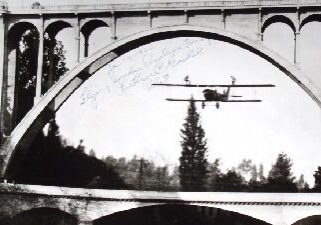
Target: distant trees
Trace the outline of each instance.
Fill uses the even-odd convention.
[[[202,191],[206,190],[206,184],[208,171],[207,170],[208,163],[206,157],[207,147],[206,145],[205,132],[200,123],[200,117],[197,111],[192,97],[187,111],[187,116],[183,125],[183,129],[181,129],[181,135],[182,139],[181,144],[182,150],[181,155],[179,159],[179,173],[180,183],[183,191]]]
[[[132,158],[128,160],[123,157],[118,159],[114,158],[113,156],[109,156],[103,159],[106,164],[114,169],[128,186],[130,189],[141,190],[156,190],[161,191],[178,190],[179,186],[175,185],[174,179],[176,178],[175,171],[170,175],[168,166],[156,166],[152,161],[142,158],[138,158],[135,154]]]

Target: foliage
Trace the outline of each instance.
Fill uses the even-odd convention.
[[[181,129],[181,135],[182,139],[181,143],[182,149],[181,155],[179,159],[180,162],[179,167],[179,171],[180,183],[183,191],[204,191],[206,187],[207,173],[207,162],[206,155],[207,149],[206,145],[205,132],[200,123],[200,118],[195,105],[192,97],[187,111],[187,116],[183,125],[183,129]]]
[[[17,183],[37,184],[76,187],[101,188],[117,189],[127,187],[123,181],[116,172],[102,161],[92,156],[87,156],[81,148],[81,143],[76,149],[72,146],[63,146],[59,133],[59,128],[54,119],[50,124],[48,131],[48,135],[46,136],[41,132],[32,144],[28,152],[24,158],[20,169],[14,178]]]
[[[246,183],[244,177],[242,177],[242,175],[233,170],[227,170],[229,171],[225,174],[222,174],[219,178],[219,185],[217,191],[233,192],[238,191],[246,191]]]
[[[291,170],[292,166],[292,161],[286,154],[282,153],[278,155],[276,162],[272,166],[272,168],[269,173],[265,187],[267,189],[271,192],[295,192],[297,191],[297,187],[295,181],[294,183],[295,178],[292,174]]]
[[[27,31],[22,35],[18,50],[17,59],[17,103],[17,113],[16,117],[18,123],[30,109],[33,106],[36,88],[36,83],[38,59],[39,35],[36,29],[32,29]],[[42,83],[42,94],[46,92],[58,79],[68,71],[65,61],[65,52],[64,47],[61,42],[51,39],[47,36],[45,36],[44,41],[43,66]]]

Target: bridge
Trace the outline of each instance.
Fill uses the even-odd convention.
[[[123,4],[53,6],[37,4],[21,7],[13,7],[4,2],[0,2],[0,88],[0,108],[1,118],[0,129],[3,139],[0,155],[1,165],[0,176],[10,179],[20,164],[19,158],[27,151],[30,141],[77,88],[98,70],[126,52],[148,43],[169,38],[191,36],[207,38],[231,43],[254,53],[271,63],[282,71],[296,83],[321,107],[321,83],[313,83],[314,78],[304,74],[300,68],[300,54],[299,50],[301,29],[308,23],[321,20],[321,0],[246,0],[242,1],[209,1]],[[320,214],[321,194],[299,194],[227,193],[168,193],[79,189],[22,185],[17,186],[4,185],[8,190],[1,193],[0,216],[12,218],[19,214],[34,208],[53,208],[72,216],[81,224],[90,224],[102,217],[126,210],[130,211],[136,208],[170,204],[193,205],[200,207],[220,209],[250,216],[274,225],[285,225],[298,224],[305,219]],[[34,28],[39,33],[38,47],[38,62],[34,106],[19,124],[16,118],[18,108],[16,80],[17,51],[22,33]],[[46,94],[42,89],[44,38],[45,34],[54,39],[58,33],[65,28],[73,28],[76,47],[75,67],[55,84]],[[273,23],[284,23],[292,29],[294,38],[293,61],[288,61],[263,44],[265,30]],[[93,31],[100,27],[107,27],[110,31],[110,36],[106,38],[106,47],[90,56],[88,53],[90,48],[88,40]],[[16,204],[18,208],[11,207]]]
[[[29,212],[34,209],[46,208],[58,210],[75,218],[78,224],[92,224],[102,218],[106,218],[108,221],[108,216],[115,215],[120,212],[130,212],[140,208],[146,208],[164,205],[186,205],[193,206],[205,216],[211,217],[215,218],[215,210],[223,210],[227,212],[235,212],[258,219],[271,225],[313,224],[304,222],[309,220],[316,215],[320,215],[321,203],[321,194],[315,193],[295,194],[285,193],[281,194],[261,193],[219,193],[171,192],[144,192],[140,191],[85,189],[73,188],[61,188],[48,186],[24,185],[2,184],[2,188],[0,202],[0,220],[6,218],[7,220],[23,213]]]

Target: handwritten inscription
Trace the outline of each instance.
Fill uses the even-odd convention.
[[[185,38],[177,45],[171,45],[160,48],[157,44],[144,46],[129,53],[123,56],[122,56],[106,66],[108,79],[110,82],[101,88],[86,86],[80,96],[82,105],[86,103],[90,102],[93,107],[97,109],[98,103],[97,97],[104,91],[107,91],[112,94],[121,95],[125,93],[125,91],[133,87],[139,86],[147,90],[152,88],[151,83],[163,83],[169,80],[169,71],[173,68],[177,67],[202,54],[207,45],[211,44],[210,40],[197,38]]]

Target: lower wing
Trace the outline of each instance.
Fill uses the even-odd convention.
[[[209,102],[205,100],[190,99],[178,99],[166,98],[167,101],[181,101],[196,102]]]
[[[263,100],[223,100],[220,102],[260,102]]]
[[[170,101],[185,101],[192,102],[190,101],[195,102],[260,102],[263,100],[225,100],[209,101],[205,100],[191,99],[176,99],[168,98],[165,100]]]

